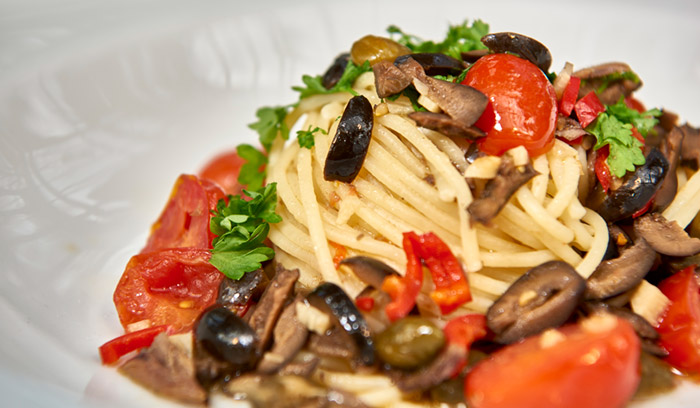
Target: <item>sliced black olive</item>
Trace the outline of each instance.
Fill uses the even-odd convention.
[[[261,268],[255,271],[246,273],[239,280],[235,280],[225,277],[219,286],[218,294],[216,303],[227,307],[233,311],[244,306],[253,298],[259,298],[269,281]]]
[[[376,352],[380,359],[393,367],[410,370],[418,368],[432,361],[443,346],[445,342],[443,331],[428,319],[416,316],[410,316],[397,320],[376,337]]]
[[[480,58],[484,56],[489,54],[490,51],[488,49],[484,48],[485,49],[481,49],[464,52],[461,52],[461,56],[462,60],[468,63],[474,63]]]
[[[598,210],[599,214],[608,222],[613,222],[630,217],[636,212],[643,208],[653,197],[661,185],[667,172],[668,166],[668,161],[658,149],[654,148],[649,153],[644,164],[636,169],[630,178],[621,186],[615,190],[611,191],[603,201]]]
[[[700,239],[693,237],[691,238],[685,230],[674,221],[669,221],[664,218],[662,214],[654,212],[635,219],[634,224],[635,232],[646,240],[650,247],[659,253],[666,255],[677,257],[684,257],[694,255],[700,252]]]
[[[410,57],[417,61],[423,68],[426,74],[431,76],[440,75],[459,75],[466,67],[465,63],[457,59],[441,53],[415,53],[397,57],[394,62],[396,64],[400,64]]]
[[[514,342],[552,327],[557,327],[566,321],[575,309],[585,290],[585,281],[570,265],[561,261],[550,261],[531,269],[512,284],[506,291],[487,311],[487,325],[495,334],[494,340],[499,343],[505,344]]]
[[[377,289],[381,288],[383,282],[386,277],[392,275],[400,275],[393,268],[383,262],[371,257],[363,256],[355,256],[353,257],[346,258],[340,262],[340,265],[348,266],[358,278],[367,284]]]
[[[520,34],[509,32],[501,32],[499,33],[492,33],[482,37],[481,41],[485,45],[492,51],[496,53],[512,53],[528,60],[540,68],[543,72],[547,73],[552,61],[552,57],[550,51],[540,42],[529,37]]]
[[[197,379],[205,388],[209,388],[217,382],[228,377],[237,375],[254,367],[260,356],[257,350],[257,339],[254,332],[247,323],[227,308],[220,306],[213,306],[202,313],[194,325],[193,352]]]
[[[638,285],[651,268],[657,255],[642,237],[638,237],[636,242],[630,247],[625,248],[620,251],[621,255],[619,257],[601,262],[601,263],[586,281],[586,286],[585,299],[602,299],[617,295],[626,291]]]
[[[326,89],[330,89],[338,83],[344,72],[350,59],[350,53],[343,53],[336,58],[333,63],[324,74],[322,78],[322,84]]]
[[[373,111],[370,102],[361,94],[350,99],[341,118],[338,128],[328,152],[324,168],[324,178],[329,181],[339,181],[349,183],[353,181],[361,169],[369,147],[373,126]]]
[[[325,282],[319,286],[306,297],[309,303],[315,307],[328,313],[335,319],[342,330],[349,335],[357,347],[359,362],[364,365],[374,365],[375,357],[374,343],[370,334],[369,326],[361,313],[357,308],[354,303],[340,287],[330,282]]]

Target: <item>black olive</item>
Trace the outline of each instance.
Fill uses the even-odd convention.
[[[570,265],[561,261],[549,261],[530,270],[513,283],[506,291],[488,310],[486,315],[488,327],[495,333],[494,340],[499,343],[505,344],[514,342],[552,327],[557,327],[566,321],[575,309],[583,295],[586,287],[586,282]]]
[[[431,76],[440,75],[459,75],[466,68],[466,64],[459,60],[444,54],[438,53],[415,53],[397,57],[394,63],[398,65],[410,58],[412,58],[418,62],[423,68],[426,74]]]
[[[551,65],[552,57],[550,51],[542,44],[534,39],[520,34],[509,32],[503,32],[499,33],[492,33],[482,37],[481,41],[485,45],[492,51],[496,53],[512,53],[528,60],[537,66],[546,73]]]
[[[657,148],[653,148],[647,156],[644,164],[636,169],[630,178],[621,186],[615,190],[610,192],[597,210],[604,219],[609,222],[613,222],[631,217],[636,212],[644,207],[654,196],[660,187],[666,174],[669,165],[667,160]]]
[[[260,358],[256,348],[257,340],[255,333],[246,322],[228,309],[218,305],[209,308],[202,313],[194,325],[194,344],[193,351],[197,378],[200,383],[208,388],[218,381],[230,376],[234,376],[242,372],[252,369]]]
[[[265,275],[262,269],[246,273],[238,280],[234,280],[224,276],[224,278],[219,286],[216,303],[225,306],[233,311],[244,306],[252,299],[259,298],[269,281]]]
[[[324,74],[322,78],[322,84],[326,89],[330,89],[338,83],[343,74],[350,59],[350,53],[343,53],[336,58],[333,63]]]
[[[359,361],[364,365],[370,365],[374,364],[375,356],[374,344],[371,336],[369,327],[365,319],[354,303],[340,287],[330,282],[327,282],[320,285],[312,292],[307,296],[307,300],[315,307],[320,309],[328,313],[335,319],[344,332],[348,334],[355,343],[357,347]]]
[[[361,169],[369,147],[373,126],[373,110],[371,104],[364,96],[358,95],[349,100],[342,116],[328,153],[324,168],[324,178],[329,181],[339,181],[349,183],[353,181]]]

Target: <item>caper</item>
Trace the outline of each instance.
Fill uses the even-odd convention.
[[[395,41],[388,38],[371,35],[368,35],[356,41],[351,48],[351,59],[354,64],[361,65],[368,60],[371,66],[380,61],[389,61],[393,62],[396,57],[403,55],[410,54],[411,50],[407,47]]]
[[[402,369],[414,369],[429,363],[443,347],[445,340],[442,330],[429,320],[421,317],[410,316],[399,320],[390,325],[387,329],[378,335],[376,341],[376,351],[380,359],[391,366]]]

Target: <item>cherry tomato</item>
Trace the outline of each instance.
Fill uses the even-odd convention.
[[[523,145],[533,157],[548,151],[553,146],[558,106],[554,88],[542,71],[529,61],[509,54],[491,54],[480,58],[471,67],[462,83],[476,88],[489,97],[489,105],[483,115],[475,125],[488,134],[478,141],[479,148],[487,154],[500,155],[511,148]]]
[[[170,198],[159,218],[153,225],[146,246],[142,249],[141,253],[149,252],[167,248],[180,248],[184,247],[199,248],[210,248],[214,236],[210,231],[209,225],[211,215],[210,211],[216,208],[217,201],[225,197],[223,191],[211,181],[198,178],[192,175],[181,175],[176,182],[172,190]]]
[[[221,154],[210,160],[204,167],[199,174],[200,178],[209,180],[220,186],[226,194],[235,195],[240,195],[242,191],[243,187],[237,180],[241,167],[246,161],[239,156],[234,149]]]
[[[666,360],[676,367],[687,371],[700,372],[700,287],[694,265],[676,273],[660,283],[659,288],[671,301],[669,306],[658,328],[661,337],[659,343],[670,353]]]
[[[148,319],[152,326],[169,325],[175,333],[190,330],[194,321],[205,308],[215,302],[218,292],[218,288],[223,276],[209,261],[211,254],[207,248],[172,248],[136,255],[131,258],[115,290],[113,298],[120,320],[125,329],[131,324]]]
[[[575,324],[558,329],[562,337],[548,340],[541,335],[530,337],[521,342],[506,346],[478,364],[468,375],[465,384],[465,391],[470,407],[477,408],[525,407],[612,408],[623,406],[634,393],[640,380],[639,368],[640,344],[638,338],[630,324],[623,320],[610,316],[604,316],[607,321],[589,325]]]

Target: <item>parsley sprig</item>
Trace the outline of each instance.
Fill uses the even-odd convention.
[[[394,40],[406,46],[415,53],[443,53],[461,60],[461,53],[486,48],[481,41],[481,38],[489,33],[489,25],[481,20],[477,19],[470,26],[467,19],[461,25],[450,25],[445,38],[442,42],[425,41],[414,35],[404,33],[401,29],[393,25],[387,28],[387,32],[392,36]]]
[[[619,178],[623,177],[627,171],[635,171],[635,166],[645,164],[645,159],[642,151],[643,143],[633,136],[632,127],[636,128],[642,136],[646,136],[658,122],[657,117],[662,114],[657,108],[641,113],[628,107],[622,98],[616,103],[606,107],[606,111],[600,114],[596,120],[586,129],[596,137],[597,141],[595,146],[596,150],[609,145],[609,154],[607,163],[613,175]]]
[[[217,236],[214,240],[210,263],[229,278],[238,280],[246,273],[260,268],[262,262],[272,259],[274,255],[274,250],[263,244],[270,230],[270,223],[276,223],[282,220],[275,210],[277,202],[276,183],[271,183],[258,191],[244,190],[244,194],[251,198],[248,202],[239,195],[228,197],[228,205],[223,199],[219,201],[210,222],[210,230]]]
[[[311,129],[311,125],[307,130],[301,130],[297,131],[297,141],[300,147],[310,149],[315,145],[315,138],[314,134],[317,132],[320,132],[325,135],[328,133],[326,131],[318,127]]]

